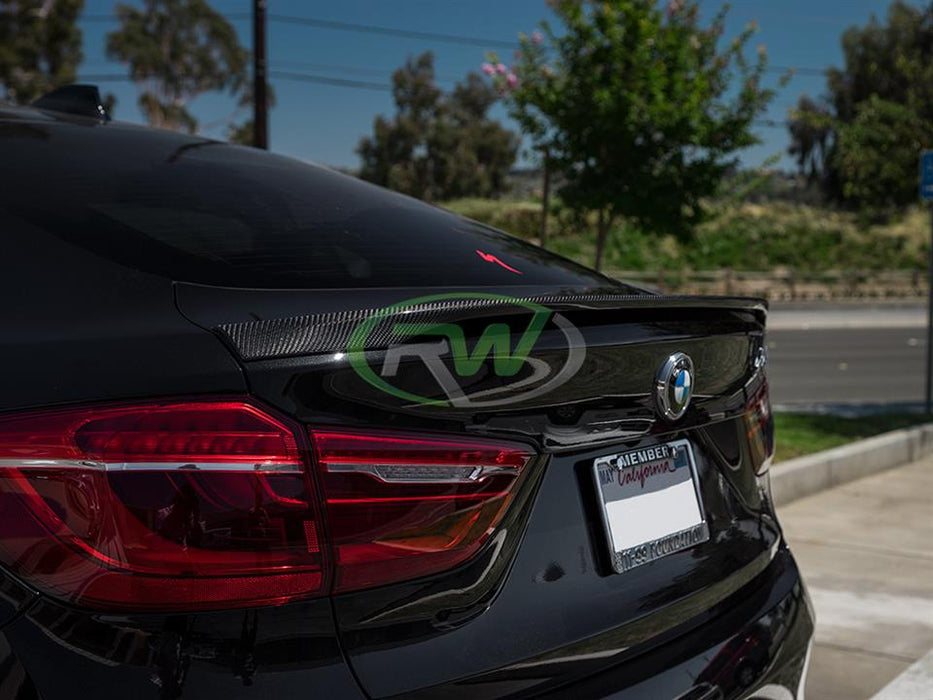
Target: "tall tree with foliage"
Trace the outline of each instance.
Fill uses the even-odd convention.
[[[923,119],[929,122],[933,119],[933,2],[920,7],[901,0],[895,0],[889,7],[885,23],[873,16],[865,27],[850,27],[842,36],[841,41],[845,67],[828,69],[827,74],[830,97],[836,116],[841,122],[848,123],[855,118],[860,104],[874,96],[887,101],[909,106]]]
[[[243,90],[247,80],[248,53],[241,45],[234,29],[227,20],[204,0],[144,0],[142,9],[124,4],[117,5],[116,11],[121,27],[107,36],[107,52],[109,57],[129,64],[131,77],[142,87],[138,105],[151,125],[158,127],[193,132],[197,129],[197,120],[188,108],[190,102],[201,94],[212,91],[226,91],[236,95]]]
[[[791,151],[802,171],[820,183],[828,199],[857,208],[887,213],[915,200],[918,151],[922,144],[929,145],[933,120],[933,3],[917,6],[900,0],[890,4],[885,22],[873,16],[865,26],[848,28],[841,37],[844,66],[827,70],[828,92],[819,105],[802,97],[790,120]],[[872,135],[872,129],[890,130]],[[877,176],[872,178],[872,168],[878,166]]]
[[[917,165],[920,152],[933,144],[931,127],[908,106],[873,96],[857,104],[854,119],[840,126],[835,161],[843,180],[843,195],[859,209],[882,215],[889,214],[917,200]]]
[[[375,118],[372,135],[361,140],[357,150],[362,162],[360,176],[364,179],[428,201],[435,201],[470,196],[497,196],[504,188],[506,176],[517,154],[518,138],[489,117],[488,111],[497,98],[496,92],[476,74],[470,74],[447,96],[435,85],[433,55],[428,52],[408,60],[393,76],[393,96],[398,113],[390,119],[380,115]]]
[[[761,86],[767,59],[763,47],[752,64],[746,58],[744,48],[756,29],[752,25],[720,49],[727,10],[721,10],[707,27],[700,24],[698,3],[690,0],[673,0],[664,8],[654,0],[553,0],[549,3],[561,26],[554,28],[544,21],[539,32],[523,37],[514,66],[507,67],[491,54],[495,83],[505,96],[513,116],[538,144],[547,144],[552,165],[564,181],[561,191],[563,202],[578,213],[594,213],[597,221],[596,268],[601,268],[609,231],[620,220],[636,222],[649,230],[688,236],[704,213],[702,200],[716,192],[724,176],[736,164],[736,152],[759,141],[752,131],[753,121],[764,111],[774,92]]]
[[[814,100],[807,95],[802,95],[799,99],[796,108],[792,112],[788,127],[791,134],[791,145],[787,151],[796,160],[799,172],[811,183],[821,183],[826,171],[826,166],[832,156],[834,145],[833,117],[828,106]]]
[[[84,6],[84,0],[0,0],[0,86],[6,99],[22,103],[28,103],[55,88],[74,82],[77,67],[82,58],[81,46],[82,36],[77,19]]]

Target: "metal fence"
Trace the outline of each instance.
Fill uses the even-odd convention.
[[[785,269],[769,271],[741,271],[722,269],[711,271],[683,271],[661,270],[656,272],[615,270],[607,272],[610,276],[644,286],[655,288],[666,293],[755,296],[775,301],[865,300],[909,300],[926,297],[928,288],[926,270],[875,271],[871,270],[836,270],[816,272],[803,272]]]

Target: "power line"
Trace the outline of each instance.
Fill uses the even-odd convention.
[[[296,81],[336,86],[385,92],[391,92],[394,88],[386,83],[381,83],[323,76],[313,74],[299,73],[277,70],[273,70],[269,72],[270,77]]]
[[[282,79],[358,89],[363,89],[384,92],[390,92],[394,89],[390,84],[339,78],[310,74],[274,70],[270,72],[270,76]],[[783,129],[788,127],[789,122],[776,119],[762,118],[754,121],[753,125],[758,127]]]
[[[281,69],[294,68],[303,68],[318,71],[341,73],[347,75],[357,75],[390,78],[395,71],[389,70],[334,64],[300,61],[275,59],[271,62],[273,67]],[[463,75],[458,77],[434,74],[435,81],[450,83],[455,83],[463,79]]]
[[[306,68],[318,71],[338,73],[348,75],[356,75],[389,78],[393,72],[388,70],[336,64],[288,60],[284,59],[275,59],[270,62],[273,68],[277,68],[279,73],[286,73],[288,68]],[[826,72],[815,69],[798,69],[782,66],[772,66],[768,68],[769,72],[782,73],[792,70],[797,74],[823,76]],[[462,76],[458,77],[446,75],[435,75],[435,81],[452,84],[462,80]],[[122,79],[117,75],[105,75],[100,79],[105,81]],[[107,64],[96,64],[100,67],[105,67]]]
[[[78,21],[97,23],[109,23],[118,21],[117,14],[84,14],[79,16]],[[247,21],[252,19],[251,13],[231,13],[222,15],[227,20],[232,22]]]
[[[769,128],[787,128],[789,123],[785,121],[776,120],[772,119],[759,119],[752,122],[754,126]]]
[[[435,41],[463,45],[470,45],[487,48],[516,48],[518,42],[462,35],[420,31],[374,25],[343,22],[310,17],[302,17],[286,15],[270,14],[268,19],[273,22],[306,26],[343,31],[374,34]]]
[[[269,14],[267,19],[271,22],[348,32],[362,33],[425,40],[461,45],[467,45],[485,48],[515,49],[518,42],[456,34],[429,32],[377,25],[345,22],[318,18],[276,14]],[[827,69],[808,67],[782,66],[774,65],[766,68],[766,72],[783,74],[792,71],[797,75],[822,77]],[[111,22],[117,19],[114,15],[100,14],[82,15],[82,21],[95,22]],[[251,20],[250,13],[232,13],[223,16],[228,20],[236,22]]]
[[[277,66],[281,67],[296,68],[304,68],[325,71],[329,71],[353,75],[361,75],[385,77],[391,73],[391,71],[380,69],[352,66],[302,61],[273,59],[272,63]]]
[[[271,70],[268,74],[270,78],[356,89],[361,89],[386,93],[393,91],[393,86],[386,83],[339,78],[314,74],[275,70]],[[100,75],[81,75],[80,82],[132,81],[131,76],[112,74]],[[752,122],[755,127],[787,129],[788,121],[772,119],[759,119]]]
[[[446,43],[476,46],[486,48],[498,48],[515,49],[519,42],[455,34],[417,31],[378,25],[342,22],[311,17],[302,17],[287,15],[269,14],[269,20],[273,22],[306,26],[342,31],[431,40]],[[825,74],[825,69],[809,67],[777,66],[767,66],[766,71],[774,73],[784,73],[791,71],[799,75],[808,75],[821,76]]]
[[[302,17],[287,15],[270,14],[268,19],[272,22],[305,26],[342,31],[421,39],[464,45],[471,45],[486,48],[498,48],[513,49],[517,47],[517,42],[455,34],[427,32],[368,24],[350,23],[310,17]],[[809,67],[777,66],[767,66],[766,71],[773,73],[784,73],[791,71],[799,75],[821,76],[825,74],[825,69]]]
[[[390,84],[339,78],[314,74],[292,72],[277,70],[268,71],[270,77],[301,82],[329,85],[351,88],[372,90],[383,92],[390,92],[394,89]],[[103,82],[135,82],[132,76],[123,74],[83,74],[78,77],[78,82],[88,83]]]
[[[769,72],[780,73],[785,73],[791,70],[795,75],[810,76],[825,77],[827,69],[820,69],[807,67],[781,66],[773,65],[775,66],[767,66],[766,70]]]
[[[133,81],[133,79],[130,75],[122,74],[82,74],[77,82],[87,83],[106,82],[112,82]]]
[[[826,16],[799,14],[795,12],[790,18],[793,22],[797,23],[822,24],[843,27],[851,26],[851,20],[830,17]],[[787,13],[779,10],[775,11],[770,11],[765,9],[755,8],[754,14],[761,17],[772,17],[784,20],[789,18]]]
[[[368,68],[359,66],[280,59],[272,59],[269,63],[271,68],[286,71],[293,69],[307,69],[319,73],[335,73],[347,75],[368,76],[390,79],[395,71],[387,69]],[[101,71],[98,75],[102,75],[104,80],[121,78],[121,75],[110,75],[103,72],[110,68],[112,64],[96,62],[94,63],[85,63],[82,67],[87,70]],[[455,83],[463,79],[463,76],[442,75],[434,74],[435,81],[443,83]]]
[[[434,41],[464,45],[470,45],[487,48],[504,48],[511,49],[517,47],[517,42],[463,35],[413,30],[375,25],[345,22],[318,18],[276,14],[268,14],[268,20],[275,23],[297,25],[340,31],[375,34],[399,37]],[[116,15],[100,14],[87,14],[80,17],[80,21],[97,23],[102,22],[106,23],[118,21]],[[222,16],[229,21],[237,22],[251,20],[250,13],[231,13]]]

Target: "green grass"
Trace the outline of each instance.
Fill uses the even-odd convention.
[[[610,232],[603,269],[658,271],[710,270],[725,267],[741,270],[762,270],[786,268],[807,272],[844,269],[865,270],[925,269],[929,234],[928,214],[920,208],[913,209],[900,219],[886,224],[867,224],[855,214],[807,205],[773,202],[766,204],[714,204],[709,219],[698,228],[691,240],[684,242],[669,236],[658,236],[623,223]],[[447,208],[537,243],[540,221],[540,204],[529,201],[465,199],[444,203]],[[549,249],[590,266],[594,258],[594,225],[573,220],[569,215],[556,211],[551,218]]]
[[[892,413],[851,418],[814,414],[775,413],[776,445],[775,461],[783,461],[803,455],[828,449],[886,432],[930,421],[930,417],[923,414]]]

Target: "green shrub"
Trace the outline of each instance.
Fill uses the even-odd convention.
[[[831,270],[925,269],[928,246],[928,213],[920,209],[912,210],[904,218],[885,224],[867,225],[857,215],[819,207],[786,203],[771,203],[762,205],[719,206],[707,222],[698,227],[692,239],[683,242],[669,236],[655,236],[632,225],[620,224],[612,231],[607,245],[605,270],[710,270],[726,267],[738,270],[766,270],[779,267],[810,273]],[[537,243],[540,224],[540,204],[524,201],[465,199],[446,203],[446,208]],[[560,210],[558,201],[550,221],[549,249],[587,265],[593,263],[595,222],[578,220]]]

